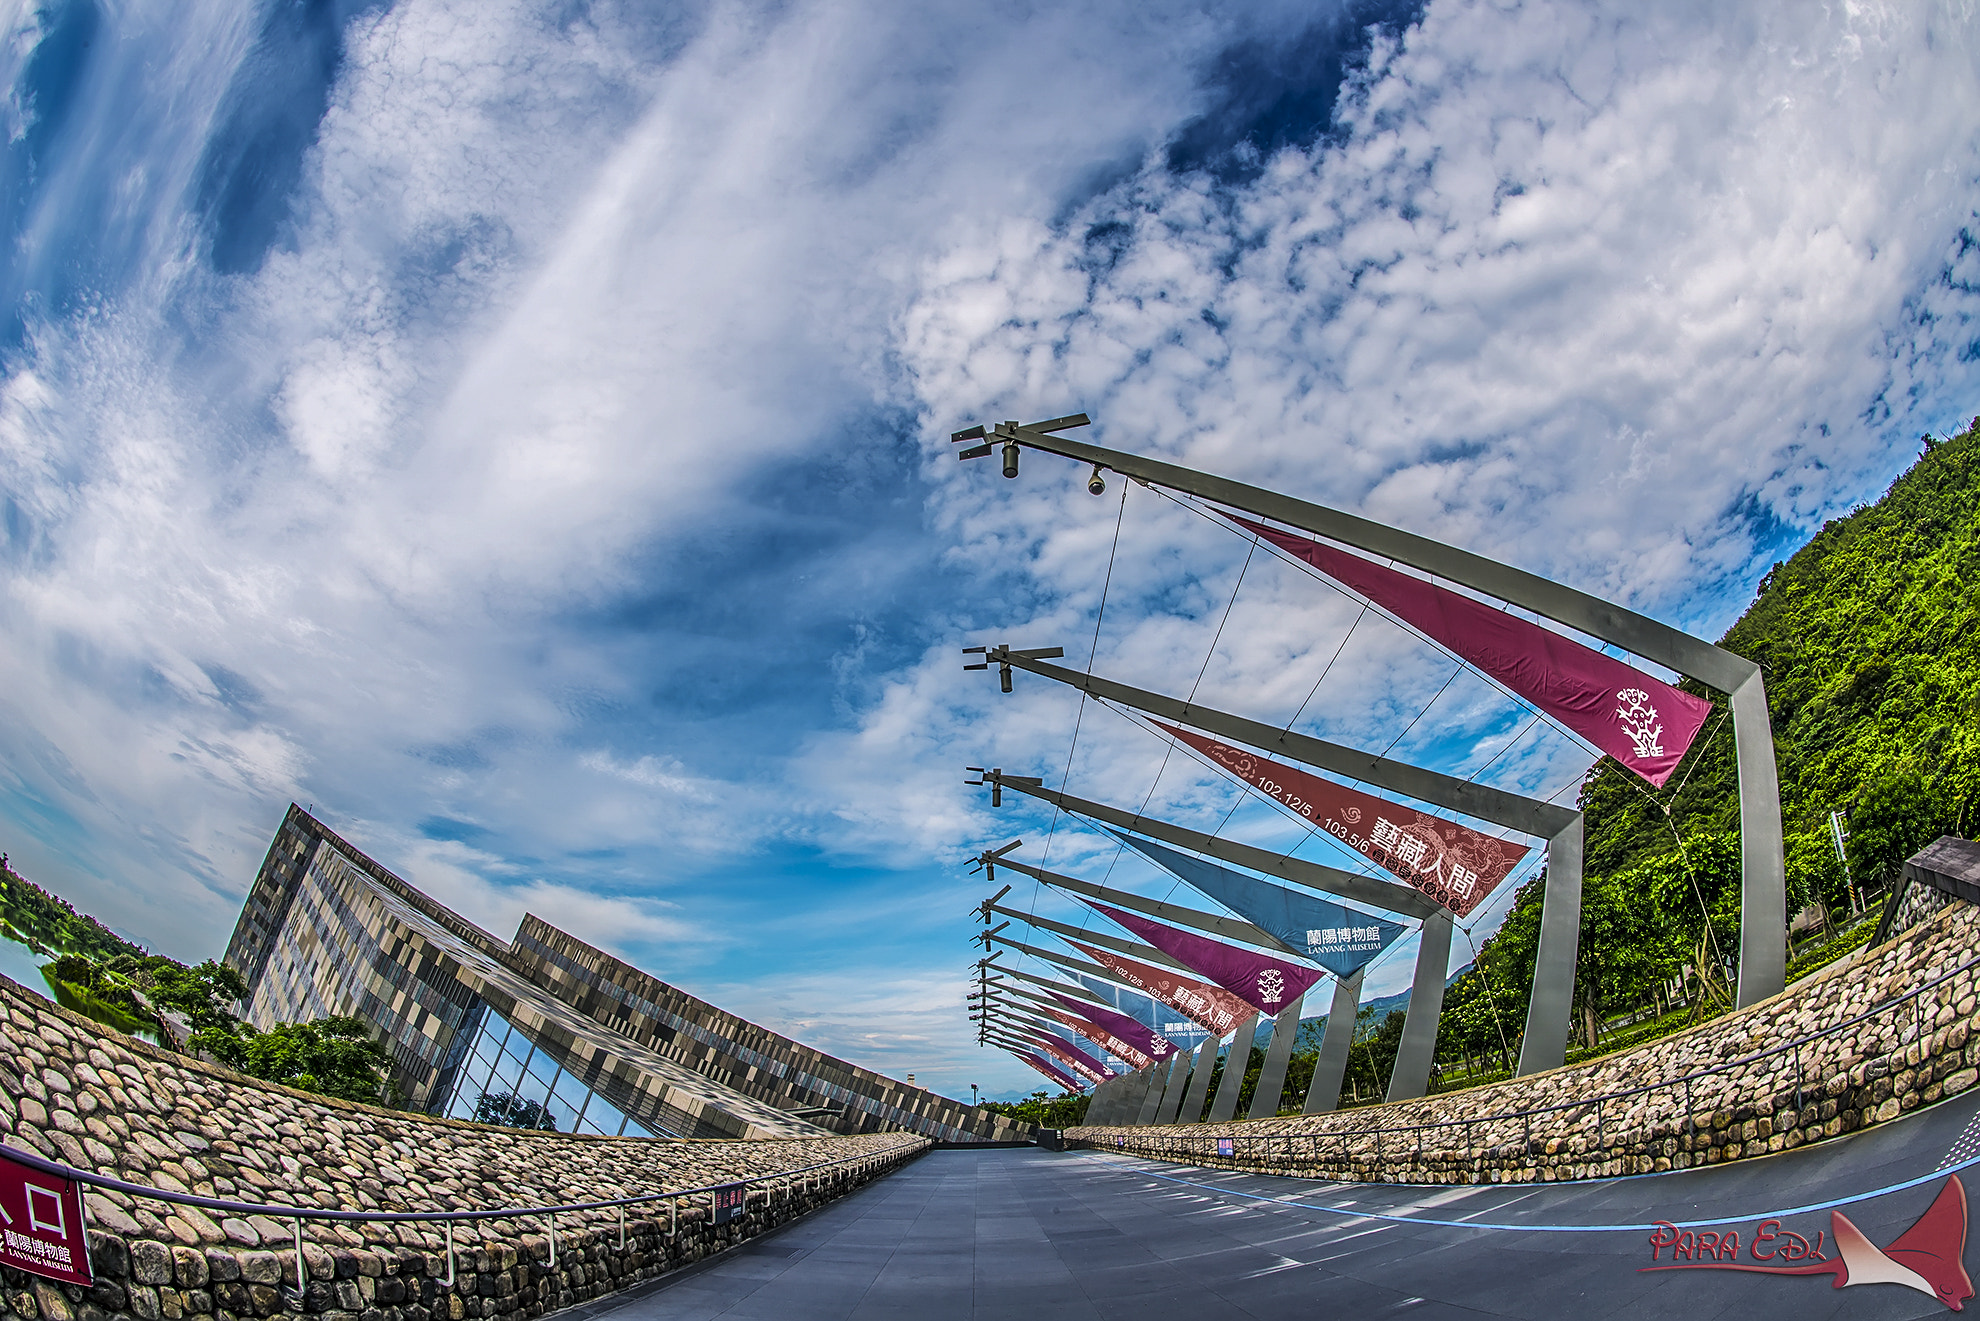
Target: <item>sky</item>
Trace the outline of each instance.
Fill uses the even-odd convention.
[[[975,1044],[964,1015],[978,850],[1023,837],[1019,858],[1159,897],[1173,885],[1101,834],[1021,802],[993,811],[962,767],[990,765],[1342,866],[1352,862],[1137,724],[1046,680],[962,671],[964,645],[1065,646],[1070,664],[1567,802],[1592,754],[1400,628],[1170,498],[1032,455],[1015,482],[951,455],[951,429],[1086,411],[1094,443],[1158,455],[1433,535],[1717,637],[1770,565],[1980,410],[1980,21],[1966,4],[1247,3],[586,4],[581,0],[0,1],[0,227],[0,846],[23,872],[163,953],[216,956],[290,800],[437,898],[505,936],[529,910],[715,1003],[861,1064],[956,1095],[1029,1092],[1028,1070]],[[1371,995],[1405,987],[1415,946],[1404,941],[1370,973]],[[1503,896],[1454,943],[1454,967],[1504,914]],[[1010,900],[1080,923],[1073,907],[1026,884]]]

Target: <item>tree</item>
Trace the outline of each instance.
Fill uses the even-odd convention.
[[[243,1024],[232,1034],[218,1030],[208,1034],[204,1044],[220,1062],[251,1077],[359,1103],[378,1104],[386,1090],[390,1060],[383,1046],[371,1037],[369,1025],[356,1017],[328,1017],[296,1024],[279,1023],[265,1033]]]
[[[482,1092],[477,1101],[474,1117],[475,1122],[516,1128],[547,1131],[557,1131],[558,1126],[545,1103],[527,1099],[512,1093]]]
[[[1896,879],[1905,860],[1945,831],[1945,815],[1924,778],[1915,768],[1901,767],[1886,771],[1866,784],[1849,811],[1851,864],[1859,884],[1868,891]]]
[[[1079,1126],[1084,1120],[1091,1096],[1075,1092],[1064,1092],[1055,1097],[1040,1089],[1018,1102],[984,1102],[981,1109],[1045,1128],[1060,1129]]]

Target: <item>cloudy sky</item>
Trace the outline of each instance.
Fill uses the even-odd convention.
[[[1089,412],[1095,442],[1174,458],[1456,541],[1716,637],[1771,562],[1980,409],[1980,23],[1965,4],[1252,3],[623,5],[567,0],[4,1],[0,275],[0,843],[20,869],[159,949],[189,959],[219,953],[269,838],[292,798],[437,897],[504,935],[531,910],[708,998],[864,1064],[955,1092],[1028,1090],[1030,1074],[973,1046],[962,1013],[974,850],[1023,835],[1021,857],[1161,894],[1170,886],[1084,828],[1015,806],[993,814],[960,768],[987,763],[1346,864],[1126,718],[1023,675],[1011,697],[959,667],[964,644],[1064,645],[1074,663],[1534,793],[1572,796],[1590,754],[1399,629],[1180,504],[1140,488],[1090,497],[1072,464],[1033,456],[1017,482],[951,457],[946,433],[971,422]],[[1378,992],[1407,983],[1407,946],[1376,969]]]

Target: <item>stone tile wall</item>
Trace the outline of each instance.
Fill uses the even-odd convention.
[[[1158,1127],[1088,1127],[1065,1130],[1067,1143],[1195,1164],[1347,1181],[1452,1184],[1545,1182],[1679,1169],[1781,1151],[1882,1123],[1973,1086],[1980,1061],[1980,1016],[1976,1011],[1976,960],[1980,960],[1980,908],[1958,902],[1891,941],[1817,973],[1763,1003],[1627,1052],[1502,1083],[1404,1102],[1311,1116]],[[1954,975],[1909,1001],[1787,1052],[1765,1051],[1837,1026],[1947,974]]]
[[[104,1190],[87,1194],[94,1288],[63,1286],[0,1267],[0,1321],[155,1321],[207,1316],[226,1321],[300,1311],[335,1321],[461,1321],[465,1318],[532,1317],[663,1274],[787,1221],[925,1152],[933,1144],[917,1135],[888,1134],[747,1142],[608,1139],[502,1129],[354,1105],[257,1082],[110,1032],[0,978],[0,1141],[50,1159],[149,1186],[242,1202],[363,1210],[465,1210],[596,1201],[777,1175],[854,1156],[861,1164],[752,1189],[744,1216],[717,1228],[704,1195],[684,1202],[674,1225],[664,1204],[627,1211],[623,1248],[616,1210],[558,1217],[554,1267],[544,1219],[469,1222],[455,1226],[455,1281],[450,1288],[443,1230],[432,1223],[304,1223],[304,1287],[297,1292],[294,1241],[289,1223],[261,1216],[230,1217]]]

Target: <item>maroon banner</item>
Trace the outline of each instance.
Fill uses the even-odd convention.
[[[1119,1038],[1103,1027],[1076,1015],[1043,1007],[1044,1012],[1082,1036],[1094,1042],[1128,1064],[1133,1069],[1143,1069],[1154,1060],[1132,1044]]]
[[[1233,1031],[1253,1015],[1254,1009],[1242,999],[1219,986],[1203,982],[1076,941],[1069,941],[1128,984],[1185,1015],[1211,1033],[1220,1037]]]
[[[1498,839],[1448,819],[1385,800],[1195,732],[1155,721],[1149,722],[1192,747],[1239,778],[1267,793],[1461,917],[1469,914],[1531,852],[1528,846]]]
[[[1027,1028],[1025,1033],[1042,1048],[1066,1064],[1087,1081],[1096,1085],[1114,1076],[1104,1065],[1070,1044],[1041,1029]]]
[[[1152,1060],[1161,1061],[1174,1053],[1175,1046],[1168,1038],[1137,1020],[1116,1010],[1054,992],[1047,992],[1069,1010],[1083,1014],[1098,1024],[1108,1028],[1117,1036],[1130,1042]]]
[[[1327,974],[1321,969],[1308,967],[1185,932],[1145,918],[1086,900],[1092,907],[1188,967],[1217,983],[1260,1012],[1276,1015]]]
[[[0,1263],[38,1276],[84,1286],[92,1284],[80,1188],[71,1180],[41,1172],[0,1156]]]
[[[1617,659],[1491,605],[1307,538],[1226,513],[1225,517],[1315,567],[1432,638],[1545,711],[1653,785],[1661,787],[1673,773],[1712,709],[1709,702],[1682,692]]]
[[[1082,1091],[1084,1084],[1033,1054],[1018,1052],[1013,1052],[1021,1060],[1057,1084],[1072,1092]]]

